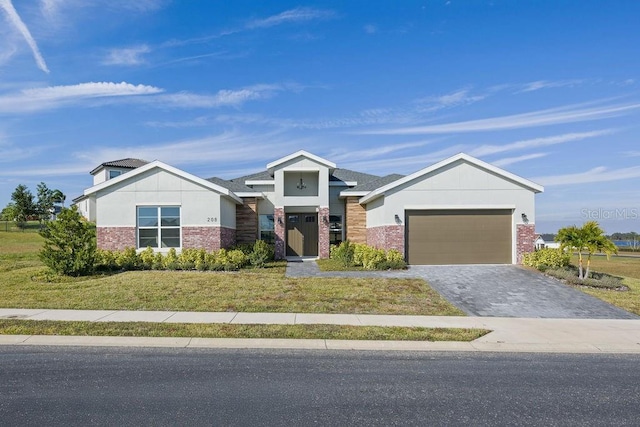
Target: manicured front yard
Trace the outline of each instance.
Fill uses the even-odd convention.
[[[36,233],[2,232],[0,236],[0,277],[1,307],[22,308],[139,310],[216,311],[344,313],[438,315],[465,315],[435,292],[423,280],[409,279],[284,278],[285,263],[275,263],[265,269],[251,269],[233,272],[132,271],[118,274],[77,278],[57,278],[52,282],[48,281],[43,268],[36,254],[43,243]]]

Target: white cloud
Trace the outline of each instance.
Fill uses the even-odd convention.
[[[36,111],[55,108],[69,103],[87,99],[146,95],[159,93],[163,90],[156,87],[144,85],[134,85],[124,82],[119,83],[105,82],[91,82],[73,85],[38,88],[24,90],[19,93],[0,96],[0,113],[15,113]]]
[[[214,95],[202,95],[185,92],[164,95],[157,97],[159,101],[166,105],[185,108],[209,108],[225,106],[239,106],[248,101],[253,100],[266,99],[272,97],[278,92],[288,89],[289,86],[277,84],[258,84],[235,90],[220,90]]]
[[[150,52],[151,49],[146,44],[132,47],[115,49],[111,49],[106,57],[103,61],[103,64],[108,65],[137,65],[145,63],[143,55]]]
[[[528,113],[451,123],[433,125],[374,130],[357,131],[358,134],[399,135],[437,134],[450,133],[458,133],[492,131],[544,126],[617,117],[631,112],[640,109],[640,102],[630,104],[618,104],[589,108],[578,108],[571,106],[536,111]]]
[[[542,89],[550,88],[567,87],[572,87],[581,84],[585,83],[585,80],[577,79],[568,80],[550,81],[543,80],[535,81],[523,84],[521,89],[517,92],[527,92],[536,91]]]
[[[616,130],[610,129],[605,129],[605,130],[577,133],[571,133],[547,137],[536,138],[532,139],[519,141],[503,145],[483,145],[471,151],[470,154],[474,156],[483,156],[510,151],[514,151],[553,145],[596,137],[613,133]]]
[[[315,20],[332,18],[335,14],[331,11],[305,7],[299,7],[294,9],[288,10],[276,15],[271,16],[263,19],[256,19],[247,23],[245,27],[249,29],[260,28],[267,28],[287,23],[297,23]]]
[[[420,112],[433,112],[445,108],[449,108],[464,105],[468,105],[482,100],[486,98],[486,95],[471,95],[469,87],[464,89],[460,89],[453,92],[438,96],[431,96],[419,99],[416,102],[422,106],[419,109]]]
[[[361,149],[361,148],[356,149],[358,161],[383,156],[387,159],[389,154],[400,151],[413,148],[419,148],[435,142],[435,140],[423,140],[425,141],[420,141],[395,144],[386,144],[382,146]],[[329,158],[337,162],[340,161],[349,161],[354,159],[354,151],[353,147],[334,150],[328,154],[328,158]]]
[[[42,71],[49,73],[49,70],[42,56],[34,38],[32,36],[29,30],[20,17],[10,0],[0,0],[0,9],[4,10],[9,22],[24,38],[31,49],[37,65]]]
[[[569,174],[549,176],[543,176],[531,179],[534,181],[546,186],[574,185],[590,183],[615,181],[640,178],[640,166],[635,166],[614,170],[609,170],[605,167],[597,167],[587,171],[573,174]]]
[[[375,34],[378,30],[376,26],[372,24],[368,24],[363,27],[365,33],[370,34]]]
[[[353,153],[350,160],[345,159],[344,167],[362,171],[370,171],[378,175],[390,173],[396,173],[409,174],[463,151],[464,151],[464,145],[455,145],[436,151],[421,155],[415,155],[399,157],[393,157],[385,156],[381,158],[373,160],[362,160],[357,152]]]
[[[504,167],[516,163],[535,159],[545,157],[550,153],[532,153],[534,154],[523,155],[521,156],[504,158],[490,162],[494,165],[500,167]]]

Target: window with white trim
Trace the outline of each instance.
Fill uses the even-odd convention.
[[[109,170],[109,178],[107,179],[112,179],[116,177],[121,175],[123,172],[119,170]]]
[[[155,248],[179,248],[181,243],[180,238],[181,233],[180,222],[180,207],[176,206],[139,206],[137,210],[138,248],[144,248],[148,247]]]

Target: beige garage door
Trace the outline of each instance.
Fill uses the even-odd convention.
[[[409,264],[420,265],[467,264],[512,264],[512,210],[423,210],[406,212],[406,236],[408,260]]]

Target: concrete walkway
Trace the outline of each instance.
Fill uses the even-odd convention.
[[[44,336],[12,335],[0,335],[0,345],[156,346],[167,347],[252,348],[341,349],[378,350],[445,351],[534,352],[621,353],[640,353],[640,320],[606,319],[560,319],[424,316],[411,316],[348,314],[268,313],[143,311],[14,309],[0,309],[0,319],[62,320],[100,322],[216,323],[237,324],[319,324],[448,328],[480,328],[494,331],[471,343],[453,342],[354,341],[332,340],[240,339],[170,338]]]

